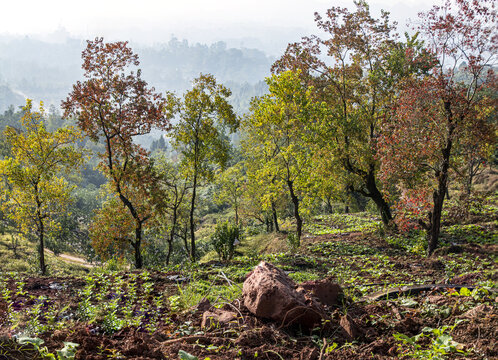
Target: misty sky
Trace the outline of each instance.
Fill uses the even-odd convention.
[[[353,0],[176,0],[90,0],[80,1],[58,0],[9,0],[2,2],[2,8],[0,12],[0,34],[40,36],[45,36],[45,40],[58,40],[65,35],[81,38],[93,38],[100,35],[110,40],[128,40],[149,44],[168,41],[173,35],[180,39],[209,43],[220,40],[231,41],[232,46],[256,47],[259,41],[263,47],[268,47],[273,40],[287,43],[315,31],[313,16],[314,11],[321,12],[335,5],[353,8]],[[391,12],[392,18],[405,25],[407,18],[415,19],[417,12],[428,9],[431,4],[440,2],[436,0],[369,0],[374,15],[382,8]]]

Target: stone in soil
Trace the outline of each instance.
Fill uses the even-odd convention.
[[[253,271],[249,274],[243,285],[243,292],[244,304],[252,314],[258,317],[272,320],[283,326],[298,325],[309,329],[320,323],[322,319],[328,318],[322,306],[301,287],[301,291],[296,291],[296,285],[289,276],[280,269],[269,263],[263,261],[255,267]]]
[[[229,311],[220,309],[215,309],[213,310],[204,312],[201,325],[201,328],[206,329],[206,328],[217,327],[220,325],[226,325],[232,322],[237,321],[237,313]]]

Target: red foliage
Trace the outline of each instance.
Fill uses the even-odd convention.
[[[87,80],[74,84],[73,90],[62,104],[66,116],[75,116],[79,126],[93,141],[105,141],[105,150],[100,167],[109,179],[113,190],[134,221],[135,233],[135,240],[129,239],[136,252],[136,267],[142,267],[140,250],[143,224],[152,217],[152,206],[149,201],[155,192],[156,182],[154,178],[148,151],[133,142],[133,137],[149,133],[153,127],[163,130],[169,130],[172,115],[167,113],[166,100],[142,79],[140,70],[125,72],[130,67],[139,66],[138,56],[127,46],[127,42],[104,43],[102,38],[87,42],[87,48],[82,52],[84,76]],[[128,226],[122,225],[122,238],[126,238],[130,231]],[[112,218],[105,218],[106,221],[116,221]]]
[[[393,111],[394,116],[384,121],[382,135],[378,143],[381,165],[381,177],[386,181],[396,181],[405,190],[398,205],[406,213],[420,209],[419,204],[414,208],[411,204],[427,198],[428,190],[432,192],[432,198],[427,199],[432,206],[427,217],[428,222],[423,225],[429,232],[429,254],[437,244],[443,201],[447,190],[449,169],[454,163],[455,154],[464,143],[485,144],[492,140],[489,136],[494,133],[493,124],[488,121],[489,112],[496,111],[488,102],[486,91],[489,87],[496,88],[496,79],[492,71],[487,71],[497,58],[498,38],[496,28],[497,13],[493,1],[483,0],[477,1],[457,0],[453,3],[448,0],[443,7],[436,6],[426,14],[421,14],[422,22],[420,29],[426,38],[427,50],[437,61],[427,76],[413,77],[406,82]]]

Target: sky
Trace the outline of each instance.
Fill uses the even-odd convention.
[[[313,13],[317,11],[322,13],[331,6],[344,6],[353,8],[353,0],[175,0],[87,0],[83,1],[65,0],[2,0],[0,16],[0,35],[23,35],[43,37],[47,40],[57,41],[67,35],[74,37],[90,39],[100,35],[110,40],[127,40],[147,44],[169,41],[172,36],[194,42],[210,43],[221,40],[228,41],[232,46],[258,47],[267,47],[276,41],[292,42],[314,31]],[[426,10],[439,0],[370,0],[369,3],[374,14],[382,8],[391,12],[392,18],[403,25],[409,17],[414,19],[419,11]]]

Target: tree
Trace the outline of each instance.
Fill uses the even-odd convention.
[[[388,13],[383,11],[380,19],[373,19],[365,1],[354,1],[357,8],[354,13],[345,8],[335,7],[327,10],[325,17],[315,12],[315,20],[319,29],[326,34],[322,37],[316,36],[306,37],[299,43],[289,44],[285,53],[273,66],[273,71],[300,70],[302,80],[305,84],[314,86],[313,96],[318,101],[324,102],[328,107],[328,114],[315,124],[315,129],[320,148],[322,164],[315,167],[331,169],[328,177],[343,181],[343,185],[336,188],[360,193],[374,202],[379,210],[383,223],[388,224],[392,219],[391,208],[380,190],[381,186],[378,180],[379,163],[376,152],[376,144],[380,131],[381,120],[388,114],[399,80],[423,68],[424,62],[405,62],[405,54],[409,49],[417,60],[424,59],[417,51],[418,44],[415,38],[408,38],[406,44],[397,42],[393,33],[394,27],[389,21]]]
[[[228,159],[230,145],[225,133],[227,128],[231,134],[238,128],[238,120],[228,100],[231,94],[230,90],[217,82],[213,76],[201,74],[193,83],[193,88],[185,93],[181,100],[172,94],[168,95],[168,106],[178,115],[179,121],[173,128],[172,135],[173,145],[182,155],[182,167],[192,180],[192,191],[189,217],[190,225],[190,257],[192,261],[196,261],[195,234],[195,210],[198,188],[202,180],[212,180],[215,165],[224,167]]]
[[[76,83],[68,97],[62,104],[66,116],[74,116],[80,128],[95,142],[103,141],[105,145],[105,153],[101,154],[100,168],[110,181],[111,188],[133,219],[134,233],[133,238],[120,236],[116,238],[127,238],[135,252],[135,268],[141,268],[143,264],[141,249],[144,224],[152,217],[148,202],[152,202],[157,189],[153,175],[152,164],[147,151],[132,141],[134,137],[149,133],[153,127],[167,131],[170,126],[165,99],[152,88],[142,79],[140,70],[126,74],[127,67],[139,65],[138,56],[127,46],[127,42],[104,43],[102,38],[92,41],[88,41],[86,49],[82,53],[85,81]],[[129,229],[123,227],[123,235],[127,234]],[[115,200],[108,205],[118,206]]]
[[[178,238],[182,239],[186,253],[190,254],[186,233],[184,230],[187,225],[188,194],[192,187],[188,174],[181,173],[178,164],[167,161],[163,155],[155,164],[156,170],[160,174],[159,178],[161,191],[164,197],[162,211],[160,212],[159,227],[163,229],[167,234],[168,249],[166,257],[166,264],[169,264],[173,248],[174,240]]]
[[[253,100],[250,114],[245,118],[243,128],[247,136],[246,143],[250,144],[251,150],[248,156],[253,158],[251,162],[254,166],[248,166],[248,172],[254,172],[255,178],[263,180],[268,188],[281,189],[286,186],[293,205],[293,211],[296,222],[296,229],[298,240],[301,236],[303,223],[300,206],[307,189],[312,155],[308,144],[313,143],[310,125],[320,117],[320,104],[315,103],[311,96],[311,90],[303,85],[297,72],[288,71],[267,79],[269,94]],[[273,190],[268,194],[272,197]]]
[[[8,126],[4,132],[5,138],[11,149],[11,155],[0,161],[0,174],[2,178],[2,194],[3,200],[2,209],[8,217],[14,221],[25,235],[34,234],[38,240],[39,263],[40,271],[44,276],[47,269],[44,256],[45,238],[47,232],[56,227],[56,217],[64,212],[70,201],[70,193],[72,189],[60,174],[73,172],[83,163],[83,153],[75,148],[74,143],[81,138],[80,133],[71,127],[61,128],[53,132],[47,131],[44,122],[45,115],[42,103],[38,112],[33,112],[31,100],[27,100],[19,130]]]
[[[222,204],[229,204],[233,209],[235,213],[235,225],[239,227],[239,213],[242,199],[245,188],[246,180],[242,161],[223,171],[220,171],[216,179],[216,183],[218,187],[216,194],[216,201]]]
[[[496,77],[490,66],[496,61],[498,44],[498,35],[496,31],[497,14],[492,1],[449,0],[441,7],[435,6],[429,12],[420,14],[422,22],[419,30],[425,35],[428,49],[434,60],[434,65],[426,76],[412,77],[405,82],[404,91],[400,94],[395,111],[395,117],[385,123],[383,136],[380,144],[383,172],[386,178],[397,177],[401,189],[406,193],[405,201],[419,204],[417,211],[424,215],[418,219],[419,224],[426,230],[428,243],[427,251],[430,256],[438,245],[443,204],[447,191],[450,166],[456,166],[455,156],[459,147],[466,143],[483,144],[483,139],[494,133],[492,124],[487,121],[490,112],[496,112],[496,106],[488,103],[490,98],[483,95],[486,89],[492,89],[491,93],[496,92]],[[468,78],[461,81],[455,77],[455,71],[462,65]]]

